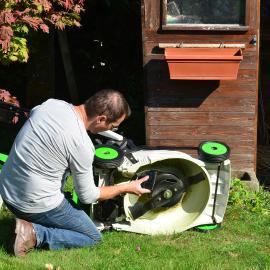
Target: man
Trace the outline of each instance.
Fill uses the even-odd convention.
[[[147,177],[121,185],[112,186],[96,187],[93,179],[92,164],[94,156],[94,147],[88,135],[87,130],[94,134],[100,132],[117,128],[131,113],[129,106],[122,94],[114,90],[102,90],[91,97],[82,105],[77,106],[58,100],[50,99],[32,110],[29,118],[17,136],[10,152],[9,157],[0,175],[0,193],[7,207],[17,216],[13,247],[15,256],[23,256],[30,250],[34,248],[45,248],[53,250],[76,247],[91,246],[101,240],[101,235],[87,214],[65,199],[62,190],[66,177],[70,172],[73,177],[75,190],[81,202],[87,204],[100,200],[110,199],[122,193],[133,193],[140,195],[151,191],[141,188],[141,183],[147,180]]]

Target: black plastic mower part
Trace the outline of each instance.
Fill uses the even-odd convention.
[[[145,176],[149,176],[148,180],[142,183],[141,186],[143,188],[148,189],[152,191],[154,186],[156,182],[156,179],[158,171],[156,170],[151,170],[147,171],[141,172],[140,173],[133,175],[135,176],[131,179],[134,180],[139,179],[145,177]]]
[[[178,203],[181,199],[189,186],[193,184],[196,184],[204,180],[205,180],[205,175],[201,172],[195,175],[191,176],[181,179],[174,175],[175,174],[161,172],[157,170],[152,170],[146,171],[136,174],[136,178],[141,178],[145,176],[145,175],[149,175],[149,180],[142,183],[142,187],[152,190],[151,199],[145,203],[137,202],[132,206],[129,207],[130,212],[133,219],[137,219],[143,215],[148,211],[161,207],[170,207]]]
[[[136,159],[132,153],[130,152],[131,153],[126,153],[126,155],[125,155],[132,164],[134,164],[138,163],[138,159],[137,161]]]
[[[115,222],[116,218],[120,216],[124,213],[123,204],[123,198],[121,197],[116,197],[118,198],[114,199],[103,201],[93,205],[94,209],[93,214],[94,212],[94,219],[103,222],[111,222],[111,223]]]
[[[221,142],[215,141],[205,141],[201,143],[200,144],[198,148],[198,155],[201,160],[211,163],[220,163],[226,160],[227,159],[229,159],[230,153],[230,147],[226,144]]]
[[[99,145],[95,147],[95,153],[93,165],[99,168],[107,169],[111,169],[119,167],[123,162],[124,158],[124,153],[119,147],[111,145]]]
[[[217,223],[215,216],[216,203],[217,197],[217,193],[219,181],[219,177],[221,168],[221,162],[218,166],[217,170],[217,174],[215,187],[214,200],[212,212],[212,219],[214,224],[218,224]]]
[[[157,172],[155,183],[153,190],[151,194],[151,199],[145,203],[136,202],[134,205],[129,207],[130,212],[133,219],[136,219],[140,217],[150,210],[155,209],[161,207],[169,207],[174,205],[178,203],[186,191],[186,186],[184,182],[179,178],[172,174],[168,173],[163,173]]]

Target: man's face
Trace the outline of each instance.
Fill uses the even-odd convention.
[[[100,115],[102,116],[96,116],[93,122],[88,128],[89,131],[94,134],[105,131],[109,130],[113,131],[117,131],[119,125],[124,121],[125,117],[125,115],[124,115],[115,121],[111,122],[108,122],[107,117],[104,115]]]

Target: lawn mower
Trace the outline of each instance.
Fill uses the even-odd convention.
[[[230,149],[226,144],[215,141],[204,141],[198,147],[198,159],[179,151],[151,149],[136,146],[131,140],[124,138],[120,135],[107,130],[100,135],[110,138],[104,141],[97,140],[93,167],[96,186],[107,186],[116,184],[120,185],[126,182],[148,175],[149,179],[141,185],[146,188],[150,189],[152,193],[139,196],[132,194],[124,194],[110,200],[91,204],[87,211],[100,230],[109,228],[121,231],[126,231],[150,235],[159,234],[172,234],[195,228],[202,230],[208,230],[219,227],[223,219],[228,200],[231,172],[229,157]],[[73,199],[76,203],[80,203],[74,191]]]
[[[126,182],[148,175],[149,179],[141,185],[146,188],[150,189],[151,193],[140,196],[133,194],[124,194],[107,201],[97,202],[87,206],[81,204],[74,190],[72,197],[73,201],[85,209],[100,230],[111,229],[152,235],[159,234],[169,234],[178,233],[193,228],[208,230],[217,228],[223,220],[228,200],[231,175],[231,169],[229,157],[230,149],[226,144],[215,141],[204,141],[198,147],[198,159],[177,150],[149,149],[145,147],[138,147],[131,140],[111,131],[106,131],[99,134],[99,138],[94,139],[96,149],[93,168],[95,182],[97,186],[121,185]],[[10,113],[9,121],[11,122],[14,116],[21,115],[25,118],[25,111],[14,106],[3,104],[2,108]],[[8,157],[1,153],[0,158],[0,169]],[[0,196],[0,209],[3,204]]]

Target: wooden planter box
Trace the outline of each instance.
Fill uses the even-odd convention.
[[[169,67],[170,79],[187,80],[233,80],[237,79],[237,75],[240,63],[243,58],[241,49],[229,48],[165,48],[165,58]]]

